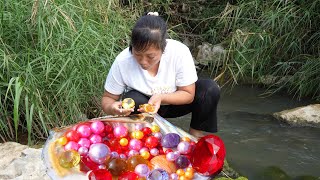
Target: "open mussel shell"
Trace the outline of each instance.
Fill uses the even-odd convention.
[[[130,109],[135,107],[135,101],[131,98],[126,98],[122,100],[122,107],[125,109]]]

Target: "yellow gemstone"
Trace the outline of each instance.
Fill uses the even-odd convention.
[[[128,144],[128,139],[126,138],[121,138],[119,142],[121,146],[127,146]]]
[[[151,128],[151,129],[153,133],[160,132],[160,127],[156,125],[153,125]]]
[[[62,167],[66,168],[70,168],[74,167],[78,165],[80,161],[80,155],[77,151],[73,150],[70,150],[62,152],[60,156],[59,157],[59,163]]]
[[[135,105],[135,101],[131,98],[127,98],[123,99],[122,103],[122,107],[125,109],[130,109],[134,107]]]
[[[57,142],[61,145],[63,145],[67,144],[68,141],[66,137],[64,135],[62,138],[61,136],[58,140],[57,138]]]

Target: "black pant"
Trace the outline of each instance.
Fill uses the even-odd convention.
[[[192,115],[190,127],[194,129],[209,132],[213,132],[211,133],[217,132],[217,107],[220,96],[220,89],[216,82],[210,79],[199,79],[196,83],[195,98],[191,104],[179,105],[161,105],[158,111],[159,115],[165,118],[173,118],[182,116],[192,112]],[[135,108],[135,113],[137,113],[137,110],[140,104],[144,104],[148,102],[149,97],[135,90],[131,90],[124,95],[124,99],[129,97],[135,100],[136,105]]]

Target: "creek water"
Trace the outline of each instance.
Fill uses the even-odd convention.
[[[314,103],[309,100],[298,100],[286,95],[280,94],[275,94],[267,97],[261,96],[266,90],[256,87],[243,85],[231,87],[223,87],[218,108],[218,123],[219,131],[217,135],[222,138],[225,144],[227,153],[226,157],[231,167],[242,175],[252,179],[260,179],[264,176],[272,177],[276,180],[281,179],[296,179],[311,178],[306,176],[320,177],[320,129],[312,127],[294,127],[278,121],[272,117],[272,113]],[[183,117],[174,119],[169,119],[169,121],[185,130],[188,130],[190,119],[190,114]]]

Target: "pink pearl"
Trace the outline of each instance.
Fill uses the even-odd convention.
[[[157,156],[159,154],[159,150],[157,148],[153,148],[150,150],[150,154],[154,156]]]
[[[139,155],[139,152],[135,150],[130,150],[128,154],[129,157],[137,155]]]
[[[137,131],[141,131],[143,127],[143,125],[141,124],[136,124],[135,127],[136,132]]]
[[[91,144],[91,141],[89,139],[85,138],[80,138],[80,140],[78,142],[79,145],[83,147],[89,148]]]
[[[78,125],[77,131],[81,136],[82,137],[89,137],[91,134],[91,130],[89,126],[87,125],[80,125],[79,127]]]
[[[104,124],[100,121],[96,121],[92,122],[90,126],[91,130],[94,134],[99,134],[103,132],[104,130]]]
[[[178,155],[173,152],[170,152],[166,154],[166,159],[169,161],[174,161],[180,156]]]
[[[115,127],[113,132],[115,136],[115,137],[120,138],[127,136],[128,132],[128,129],[124,126],[119,126]]]
[[[135,168],[135,173],[137,173],[140,177],[144,177],[148,175],[146,174],[148,174],[150,170],[148,166],[145,164],[138,164]]]
[[[143,146],[143,145],[142,141],[141,141],[137,139],[131,139],[129,143],[129,148],[130,150],[134,150],[139,151]]]
[[[67,152],[69,150],[73,150],[77,151],[79,147],[77,143],[73,141],[69,141],[64,147],[64,148]]]
[[[148,151],[150,150],[146,147],[142,147],[139,152],[140,154],[146,151]]]
[[[81,146],[83,147],[79,147],[78,152],[81,156],[83,156],[87,155],[88,151],[88,148]]]
[[[102,137],[100,135],[94,134],[90,136],[90,140],[92,144],[98,143],[102,142]]]
[[[162,134],[159,132],[155,133],[154,132],[154,137],[158,138],[160,141],[162,137]]]
[[[189,154],[191,152],[191,148],[190,143],[186,141],[183,141],[179,143],[177,147],[177,150],[182,154]]]

